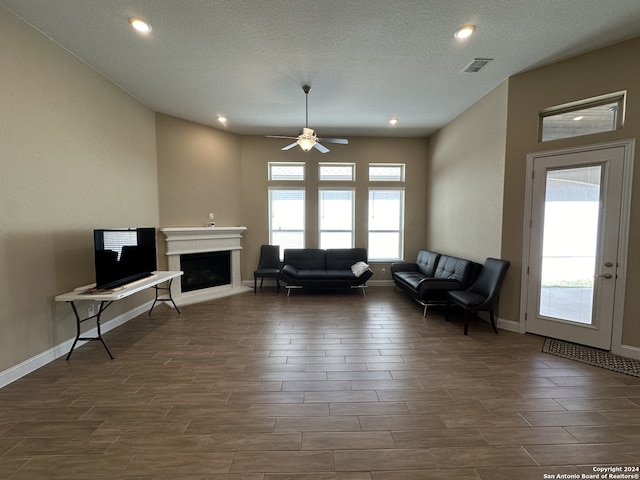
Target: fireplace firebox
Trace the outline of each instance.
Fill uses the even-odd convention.
[[[230,251],[213,251],[215,252],[193,253],[180,255],[180,259],[181,269],[184,273],[181,279],[181,288],[183,292],[187,292],[231,284],[231,256]]]

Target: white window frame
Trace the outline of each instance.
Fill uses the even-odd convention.
[[[368,252],[369,260],[374,261],[397,261],[404,259],[404,247],[405,227],[404,223],[405,211],[405,187],[370,187],[368,193],[367,224],[367,230]],[[376,214],[372,210],[372,202],[371,195],[375,192],[398,192],[400,195],[400,205],[398,230],[373,230],[371,227],[371,216]],[[375,257],[375,250],[372,251],[371,242],[371,234],[374,233],[398,233],[398,256],[391,255],[379,257]]]
[[[269,244],[274,245],[280,245],[280,258],[283,259],[284,249],[289,248],[305,248],[306,228],[306,189],[303,187],[293,187],[289,188],[283,187],[268,187],[268,210],[269,220],[268,224],[269,234]],[[302,206],[301,210],[302,216],[302,229],[290,230],[292,233],[301,233],[302,244],[293,246],[290,244],[284,245],[278,240],[274,240],[274,233],[275,231],[273,223],[273,199],[272,194],[275,192],[282,192],[285,191],[293,191],[302,193]],[[282,233],[282,228],[277,231]]]
[[[355,245],[355,188],[318,188],[318,242],[319,248],[353,248]],[[339,192],[349,192],[351,195],[351,225],[350,230],[323,230],[322,225],[322,220],[324,217],[325,212],[323,210],[324,204],[322,196],[324,192],[330,192],[328,191]],[[323,245],[322,238],[322,233],[328,233],[330,232],[350,232],[351,236],[351,240],[350,245],[328,247]]]

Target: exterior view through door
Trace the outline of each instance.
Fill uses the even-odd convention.
[[[523,270],[526,300],[525,320],[527,332],[610,350],[616,309],[616,298],[624,294],[620,275],[621,213],[623,209],[623,176],[625,172],[625,145],[612,145],[562,152],[551,152],[529,155],[528,163],[531,181],[528,191],[531,215],[529,225],[529,247]]]

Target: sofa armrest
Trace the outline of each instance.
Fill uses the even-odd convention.
[[[359,284],[363,284],[370,279],[373,275],[373,271],[370,269],[369,269],[363,273],[360,277],[356,277],[358,278],[358,282]]]
[[[285,264],[282,268],[281,270],[281,274],[285,274],[289,276],[294,278],[298,276],[298,268],[290,264]]]
[[[423,297],[429,292],[444,292],[454,290],[463,290],[461,283],[455,279],[446,279],[432,278],[428,277],[421,280],[419,284],[417,289],[421,297]]]
[[[406,262],[397,262],[391,264],[390,268],[391,274],[398,272],[414,272],[418,271],[418,267],[416,263]]]

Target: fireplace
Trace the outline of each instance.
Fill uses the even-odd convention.
[[[181,270],[185,273],[181,276],[181,286],[182,292],[187,292],[230,284],[231,282],[231,258],[230,251],[220,251],[216,252],[194,253],[180,255]]]
[[[180,282],[172,282],[172,295],[178,305],[194,303],[252,290],[241,285],[241,270],[240,266],[242,233],[247,229],[242,227],[180,227],[162,228],[161,231],[165,237],[168,269],[173,271],[180,270],[184,272]]]

